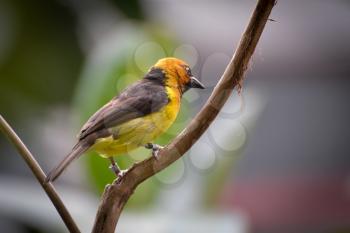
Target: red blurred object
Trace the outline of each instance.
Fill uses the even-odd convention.
[[[336,229],[350,229],[350,178],[343,175],[322,177],[305,176],[257,178],[251,179],[241,179],[237,178],[233,183],[224,193],[222,198],[225,208],[238,209],[247,215],[253,232],[310,232],[310,230],[320,232],[335,232]]]

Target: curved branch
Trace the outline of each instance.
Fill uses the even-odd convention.
[[[121,179],[115,180],[112,185],[108,185],[105,190],[96,216],[94,228],[92,232],[97,233],[109,233],[114,232],[119,217],[124,206],[131,195],[139,184],[168,166],[185,154],[207,129],[216,117],[233,90],[237,85],[240,90],[242,81],[250,59],[252,55],[273,7],[276,3],[276,0],[259,0],[243,35],[236,51],[221,78],[204,106],[201,110],[186,128],[167,146],[160,152],[158,161],[153,157],[132,166]]]
[[[44,183],[46,176],[40,166],[37,162],[34,157],[25,145],[4,118],[0,114],[0,129],[3,133],[15,147],[19,153],[25,161],[43,188],[53,204],[64,222],[66,226],[71,233],[81,233],[77,226],[64,204],[60,198],[54,187],[51,183]]]

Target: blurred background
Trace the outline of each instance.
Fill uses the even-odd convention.
[[[282,232],[329,233],[350,232],[350,92],[350,2],[345,0],[324,1],[320,0],[287,0],[278,2],[267,24],[248,70],[241,95],[234,93],[217,119],[205,134],[183,158],[164,171],[142,184],[133,195],[121,217],[118,227],[120,232],[169,232],[278,233]],[[193,68],[193,72],[208,88],[204,91],[190,90],[184,97],[181,113],[174,125],[157,143],[165,144],[180,132],[205,102],[230,59],[256,3],[254,0],[243,1],[97,0],[34,0],[30,1],[0,0],[0,112],[21,137],[46,172],[52,168],[68,153],[75,142],[75,136],[89,116],[126,86],[139,78],[161,57],[174,56],[186,60]],[[21,158],[2,134],[0,140],[0,232],[67,232],[55,209]],[[106,160],[90,153],[72,164],[55,184],[64,201],[83,232],[90,232],[102,190],[114,177]],[[117,159],[123,169],[149,156],[148,150],[140,149]]]

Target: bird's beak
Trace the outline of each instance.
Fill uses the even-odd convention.
[[[192,76],[190,78],[190,87],[192,88],[196,88],[205,89],[205,87],[199,80]]]

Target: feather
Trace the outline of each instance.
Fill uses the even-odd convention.
[[[82,155],[85,151],[89,149],[90,146],[82,141],[79,141],[73,148],[71,152],[58,164],[58,166],[51,170],[47,176],[45,180],[45,183],[47,183],[55,180],[65,169],[69,164]]]
[[[46,182],[53,181],[57,178],[70,163],[81,155],[91,147],[99,139],[111,136],[113,133],[110,129],[119,125],[137,118],[146,116],[159,110],[170,102],[164,86],[159,82],[152,79],[144,78],[124,90],[120,95],[115,97],[94,114],[83,126],[78,137],[78,142],[67,156],[63,160],[60,164],[49,173]]]
[[[82,128],[78,138],[81,140],[93,133],[101,130],[119,125],[135,118],[142,117],[155,112],[159,110],[169,102],[168,96],[164,87],[158,82],[151,80],[145,78],[128,87],[118,96],[114,98],[93,115]]]

